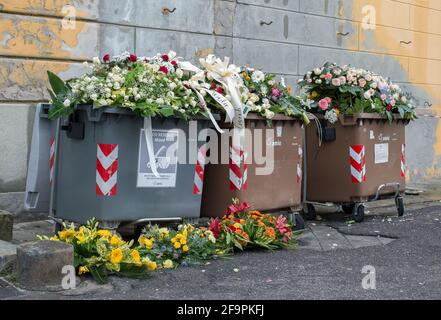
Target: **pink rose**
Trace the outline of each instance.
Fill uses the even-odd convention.
[[[359,82],[360,87],[364,88],[366,86],[367,82],[365,79],[360,79]]]
[[[325,75],[325,79],[328,80],[332,79],[332,74],[330,73],[328,73]]]
[[[382,101],[385,101],[387,97],[386,94],[382,94],[380,97]]]
[[[336,78],[335,77],[332,81],[332,85],[337,87],[341,86],[341,82],[340,79]]]
[[[330,102],[329,102],[327,98],[325,98],[319,101],[319,106],[321,110],[326,111],[328,109],[329,105]]]

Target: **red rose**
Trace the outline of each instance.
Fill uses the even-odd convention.
[[[169,71],[168,70],[165,66],[161,66],[159,69],[159,71],[163,72],[164,74],[168,74]]]
[[[390,104],[388,104],[386,108],[386,110],[390,112],[391,110],[392,112],[393,106]]]
[[[174,59],[171,63],[172,65],[176,67],[177,65],[177,63]]]
[[[104,54],[103,61],[107,63],[108,62],[110,61],[110,54],[106,54],[105,56]]]
[[[166,54],[165,54],[161,56],[162,60],[168,62],[169,60],[169,56]]]
[[[211,89],[214,90],[218,87],[217,86],[215,82],[212,82],[211,85]]]
[[[224,93],[224,89],[222,87],[218,87],[216,90],[216,92],[220,93],[218,94],[223,94]]]
[[[137,60],[137,56],[133,54],[131,54],[128,59],[128,60],[132,62],[136,62]]]

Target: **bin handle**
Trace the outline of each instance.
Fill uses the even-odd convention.
[[[355,126],[357,124],[357,120],[358,120],[356,116],[352,114],[350,115],[343,115],[339,117],[339,119],[342,125],[345,126]]]
[[[375,201],[379,199],[382,191],[385,189],[391,188],[395,188],[395,197],[398,197],[400,193],[400,183],[395,182],[393,183],[386,183],[379,186],[378,188],[375,197],[370,201]]]

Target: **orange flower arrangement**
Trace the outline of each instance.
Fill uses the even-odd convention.
[[[223,243],[227,246],[234,246],[242,250],[246,247],[252,246],[270,249],[286,248],[295,244],[295,239],[293,236],[292,227],[283,216],[277,218],[270,214],[264,214],[258,211],[250,210],[250,206],[246,203],[241,203],[236,199],[228,209],[227,214],[220,220],[212,220],[210,226],[216,233],[218,239],[218,243]]]

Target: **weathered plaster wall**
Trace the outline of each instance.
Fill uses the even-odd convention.
[[[414,91],[423,117],[408,128],[408,178],[412,183],[438,179],[441,175],[441,126],[437,117],[441,116],[441,1],[435,0],[192,0],[0,0],[0,192],[23,191],[35,102],[46,101],[46,70],[55,71],[66,78],[83,72],[81,61],[106,53],[118,53],[126,50],[146,55],[173,49],[183,56],[194,60],[209,53],[231,56],[236,64],[253,63],[256,67],[282,75],[292,84],[309,69],[330,60],[365,67],[390,76],[393,80]],[[362,24],[367,4],[373,6],[376,14],[376,29],[366,31]],[[73,5],[76,9],[75,29],[64,28],[69,10],[65,5]],[[163,8],[176,9],[173,13],[164,14]]]

